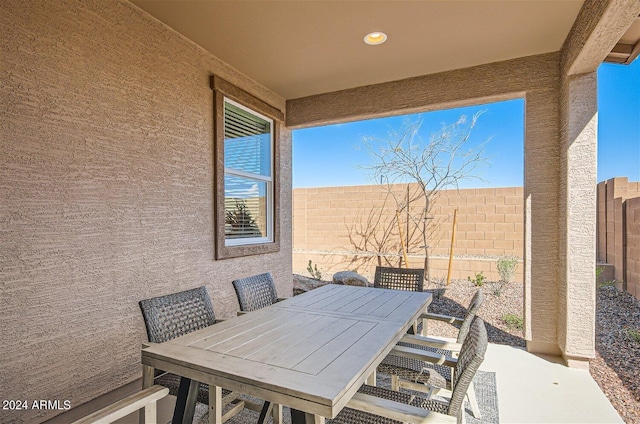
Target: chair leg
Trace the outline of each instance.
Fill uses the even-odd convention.
[[[391,375],[391,390],[396,391],[398,391],[400,386],[400,380],[398,375]]]
[[[481,419],[481,415],[480,410],[478,405],[473,382],[471,382],[467,391],[466,395],[468,399],[471,409],[473,416],[478,419]]]

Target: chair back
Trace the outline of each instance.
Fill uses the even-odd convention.
[[[470,329],[471,324],[477,313],[483,301],[483,293],[481,289],[478,289],[472,298],[463,321],[460,327],[457,338],[457,343],[463,343]]]
[[[214,324],[216,320],[210,297],[205,286],[197,288],[172,294],[152,298],[140,301],[139,305],[143,314],[148,336],[149,342],[160,343]]]
[[[374,286],[376,288],[381,288],[422,292],[424,287],[424,269],[408,268],[403,268],[385,267],[377,266],[375,271]]]
[[[278,299],[275,284],[270,273],[265,273],[260,275],[239,279],[232,282],[237,295],[241,311],[251,312],[276,303]]]
[[[483,320],[477,316],[471,325],[468,336],[466,337],[461,349],[453,374],[452,393],[447,414],[453,416],[459,416],[462,412],[461,410],[466,393],[481,363],[483,362],[488,343],[487,332]]]

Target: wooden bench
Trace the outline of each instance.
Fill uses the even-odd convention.
[[[155,424],[157,421],[157,401],[163,398],[169,393],[169,389],[158,385],[154,385],[103,408],[72,423],[75,424],[104,424],[111,423],[132,413],[143,408],[145,409],[145,424]]]

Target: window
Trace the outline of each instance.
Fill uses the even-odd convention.
[[[245,244],[273,242],[273,187],[272,172],[273,121],[225,97],[224,103],[224,182],[225,234],[225,246],[231,246]]]
[[[211,84],[214,91],[215,177],[216,258],[221,259],[279,251],[279,241],[277,180],[279,172],[279,159],[277,155],[278,126],[283,120],[284,116],[280,111],[219,78],[211,77]]]

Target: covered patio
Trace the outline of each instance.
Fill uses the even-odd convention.
[[[0,294],[3,306],[0,388],[4,399],[68,399],[70,408],[0,411],[0,422],[68,422],[141,388],[140,347],[147,340],[138,301],[206,284],[217,316],[231,318],[238,308],[231,281],[270,271],[281,297],[292,294],[291,133],[294,129],[518,98],[525,99],[524,254],[524,333],[528,351],[490,345],[484,367],[502,379],[498,392],[501,422],[619,422],[616,413],[585,370],[594,353],[596,227],[597,67],[614,51],[615,60],[630,60],[639,53],[627,34],[640,15],[639,0],[575,0],[560,2],[175,2],[104,0],[90,2],[9,0],[0,3],[2,63],[2,139],[0,146]],[[272,126],[271,174],[258,176],[266,194],[266,236],[253,243],[228,243],[224,209],[232,198],[225,190],[225,181],[248,176],[246,172],[229,175],[218,132],[223,98],[253,109]],[[372,31],[387,31],[389,39],[381,46],[366,46],[361,39]]]

